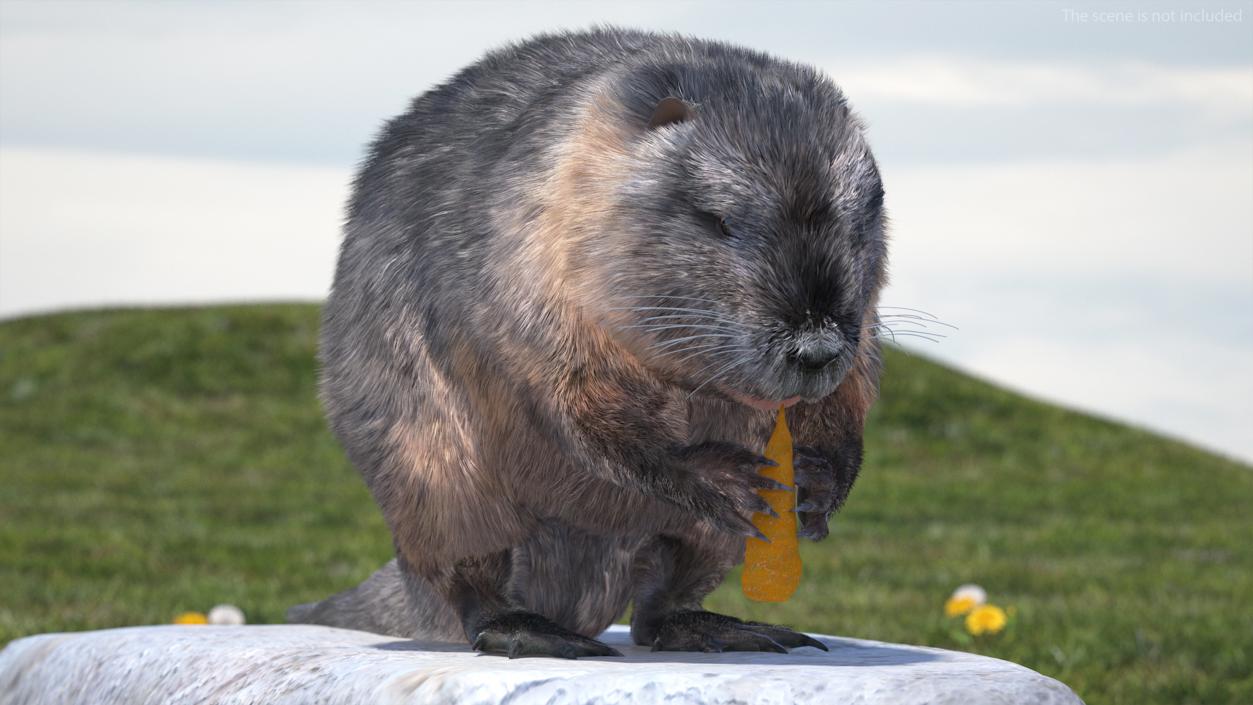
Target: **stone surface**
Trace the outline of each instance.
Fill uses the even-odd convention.
[[[160,626],[39,635],[14,641],[0,653],[0,704],[72,703],[272,703],[276,704],[505,703],[700,703],[778,704],[813,703],[919,705],[961,704],[1070,705],[1081,702],[1065,685],[1023,667],[1000,660],[956,652],[815,635],[831,647],[830,653],[805,647],[786,654],[742,653],[712,654],[657,652],[631,645],[625,627],[613,627],[601,638],[623,652],[626,657],[567,661],[551,659],[509,659],[475,654],[463,645],[415,642],[368,633],[301,625],[266,626]]]

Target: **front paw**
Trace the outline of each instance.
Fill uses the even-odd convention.
[[[801,526],[798,535],[816,541],[825,538],[829,532],[828,524],[833,513],[840,508],[846,498],[856,477],[861,461],[861,443],[849,443],[847,447],[829,455],[813,447],[799,446],[793,449],[794,469],[798,503],[796,508]]]
[[[682,448],[675,452],[674,458],[677,463],[677,502],[692,510],[719,529],[734,534],[766,539],[748,518],[754,513],[777,515],[759,493],[759,489],[790,490],[790,488],[760,474],[758,470],[762,465],[776,465],[774,461],[737,444],[722,442],[706,442]]]

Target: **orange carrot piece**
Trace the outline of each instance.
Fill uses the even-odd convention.
[[[761,474],[793,488],[793,491],[775,490],[758,490],[777,513],[777,518],[761,513],[754,514],[753,523],[768,538],[769,542],[753,537],[747,538],[742,583],[743,593],[751,600],[765,602],[782,602],[789,599],[798,586],[802,571],[797,532],[797,517],[794,511],[796,500],[794,484],[793,451],[792,438],[786,422],[785,409],[780,407],[774,429],[763,455],[776,462],[778,466],[761,468]]]

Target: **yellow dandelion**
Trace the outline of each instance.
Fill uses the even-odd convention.
[[[944,607],[946,616],[951,617],[956,617],[967,613],[976,607],[976,600],[972,597],[963,595],[963,596],[954,595],[947,600]]]
[[[973,635],[994,634],[1003,630],[1007,622],[1006,613],[999,607],[992,605],[983,605],[970,612],[967,616],[965,622],[967,630]]]
[[[174,624],[185,625],[203,625],[208,623],[207,617],[203,613],[197,612],[185,612],[176,616],[173,621]]]

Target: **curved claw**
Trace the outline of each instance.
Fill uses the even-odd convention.
[[[815,541],[819,541],[825,538],[829,535],[829,514],[822,514],[814,513],[803,519],[804,525],[798,532],[798,536]]]
[[[770,539],[759,529],[755,525],[749,524],[750,528],[746,531],[745,535],[757,539],[766,543],[771,543]]]
[[[829,651],[829,647],[821,641],[802,633],[798,633],[802,643],[798,646],[808,646],[817,648],[823,651]]]
[[[810,513],[820,510],[818,504],[811,500],[807,500],[796,505],[796,507],[792,510],[797,513]]]
[[[806,634],[778,625],[751,621],[744,623],[756,630],[766,634],[776,642],[790,648],[797,648],[806,646],[820,649],[824,651],[829,651],[828,647],[822,642]]]
[[[736,630],[737,637],[724,645],[721,651],[749,651],[783,653],[788,653],[788,649],[765,634],[747,628],[741,628]]]
[[[759,489],[786,491],[790,492],[793,491],[793,487],[762,475],[758,475],[752,479],[753,487]]]
[[[715,527],[719,529],[730,533],[747,537],[752,537],[760,539],[764,541],[768,541],[764,534],[749,520],[738,514],[732,514],[721,520],[711,520]]]

